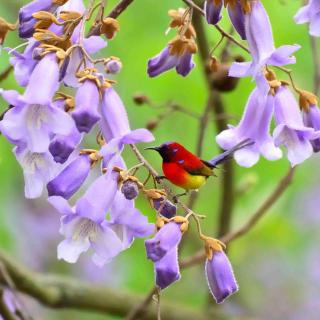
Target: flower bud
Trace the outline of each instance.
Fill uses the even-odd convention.
[[[124,195],[126,199],[131,200],[135,199],[138,195],[139,193],[139,189],[137,183],[133,181],[129,180],[127,180],[122,184],[121,191]]]
[[[222,251],[216,251],[211,259],[206,259],[205,270],[208,284],[210,291],[217,303],[222,303],[227,298],[231,295],[238,291],[238,286],[235,278],[233,272],[232,267],[226,254]]]
[[[105,65],[106,72],[112,74],[116,74],[120,72],[122,68],[122,64],[120,60],[116,58],[111,58]]]
[[[169,219],[175,216],[177,211],[177,209],[175,205],[171,202],[168,200],[163,199],[165,198],[160,198],[158,199],[153,199],[153,205],[156,210],[159,210],[161,207],[160,214],[163,216]]]
[[[149,102],[149,98],[146,95],[142,94],[135,94],[133,97],[134,102],[138,105],[142,105]]]
[[[148,121],[146,125],[146,128],[151,131],[155,129],[158,125],[159,121],[156,119],[152,119]]]

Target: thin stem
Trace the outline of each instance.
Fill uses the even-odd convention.
[[[320,53],[318,47],[317,38],[310,35],[311,47],[314,65],[314,94],[317,95],[318,95],[320,87],[320,62],[319,57]]]

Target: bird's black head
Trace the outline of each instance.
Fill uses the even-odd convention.
[[[175,142],[166,142],[157,147],[149,147],[144,149],[149,150],[154,150],[158,152],[161,156],[163,160],[163,162],[170,162],[175,156],[179,150],[180,146],[181,145]]]

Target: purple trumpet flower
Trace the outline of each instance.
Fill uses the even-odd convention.
[[[63,1],[63,0],[58,1],[52,0],[34,0],[21,8],[19,11],[19,38],[28,38],[32,37],[34,30],[34,24],[38,21],[32,16],[34,12],[43,11],[54,12],[58,8],[60,4],[62,4],[68,0]]]
[[[320,111],[317,105],[310,105],[308,110],[303,110],[303,121],[305,126],[312,128],[319,133],[320,129]],[[313,147],[313,151],[315,152],[319,152],[320,150],[320,137],[316,139],[310,141]]]
[[[32,152],[24,147],[16,147],[14,150],[15,155],[23,170],[25,185],[25,198],[36,198],[41,196],[44,187],[56,174],[60,167],[59,165],[55,163],[50,153],[48,152],[40,153]]]
[[[33,53],[39,44],[40,43],[31,38],[27,41],[29,42],[23,53],[19,53],[14,49],[9,51],[12,56],[10,59],[10,63],[14,68],[14,76],[16,80],[19,85],[24,87],[28,84],[31,74],[38,62],[38,61],[33,58],[34,57]]]
[[[264,80],[263,69],[266,65],[277,66],[281,66],[289,64],[294,64],[296,60],[291,55],[301,47],[298,45],[288,45],[282,46],[277,49],[275,49],[272,31],[270,21],[266,11],[260,1],[253,1],[251,4],[251,12],[245,15],[245,31],[251,55],[252,55],[252,62],[233,62],[229,71],[229,76],[236,77],[245,77],[250,75],[254,77],[259,87],[268,92],[269,88]]]
[[[174,222],[169,222],[160,229],[157,233],[154,238],[145,241],[145,244],[147,252],[147,257],[155,263],[154,267],[155,267],[156,284],[162,289],[167,287],[174,282],[180,279],[181,275],[179,269],[177,253],[179,244],[181,240],[182,234],[180,229],[180,225]]]
[[[234,3],[228,3],[227,7],[229,16],[232,23],[235,29],[239,34],[244,41],[246,39],[245,28],[245,15],[241,6],[240,0],[238,0]],[[215,25],[221,20],[222,16],[223,0],[208,0],[204,2],[204,7],[205,15],[206,19],[209,24]]]
[[[185,77],[188,75],[195,65],[192,59],[192,55],[197,52],[197,47],[193,40],[189,39],[185,39],[177,38],[172,41],[156,56],[148,61],[148,65],[147,72],[150,77],[155,77],[162,73],[167,71],[173,68],[176,68],[177,73]]]
[[[65,163],[68,159],[71,154],[75,149],[77,147],[81,140],[82,136],[75,127],[69,135],[56,135],[51,141],[49,146],[49,150],[52,155],[53,156],[55,161],[59,163]]]
[[[73,112],[72,111],[72,116],[74,120],[79,131],[88,133],[92,128],[100,119],[100,114],[98,110],[99,106],[100,100],[99,90],[95,82],[91,80],[85,80],[77,91],[75,98],[75,108]]]
[[[156,262],[154,266],[155,268],[156,285],[160,287],[162,290],[166,288],[173,283],[179,280],[180,280],[181,276],[179,268],[178,257],[178,250],[177,246],[172,249],[161,259]]]
[[[101,108],[102,117],[100,124],[104,138],[109,142],[101,148],[100,153],[103,157],[104,167],[108,167],[108,163],[114,158],[116,158],[121,155],[125,144],[134,144],[140,142],[149,142],[154,140],[153,136],[147,129],[138,129],[131,131],[126,111],[122,101],[114,89],[111,87],[104,90]]]
[[[207,259],[205,265],[205,271],[209,288],[212,295],[216,302],[220,303],[224,302],[226,298],[238,291],[238,286],[236,280],[234,276],[233,270],[228,258],[223,251],[215,251],[213,254],[212,259]]]
[[[148,219],[143,215],[142,215],[140,211],[134,207],[134,201],[130,200],[127,200],[121,192],[117,192],[115,197],[110,211],[110,215],[111,219],[108,221],[108,225],[117,235],[121,240],[123,246],[123,250],[129,248],[133,242],[135,238],[144,238],[153,234],[155,230],[154,224],[148,223]]]
[[[115,233],[108,225],[107,221],[105,220],[108,209],[110,209],[117,191],[117,182],[118,174],[112,173],[108,173],[97,178],[85,193],[77,202],[73,209],[64,198],[55,196],[48,199],[51,204],[62,214],[60,233],[67,238],[58,245],[58,259],[62,259],[70,263],[75,263],[81,253],[86,251],[91,247],[95,252],[93,256],[93,260],[98,266],[110,260],[121,252],[123,248],[122,242]]]
[[[295,16],[294,19],[297,24],[300,24],[309,23],[309,31],[310,35],[317,37],[319,37],[320,35],[320,2],[317,0],[309,0],[308,4],[300,9]]]
[[[154,238],[145,241],[146,251],[147,249],[147,255],[148,259],[150,259],[155,262],[163,258],[171,249],[175,247],[180,243],[182,235],[180,228],[180,225],[174,222],[171,222],[166,224],[159,230]]]
[[[282,158],[282,153],[280,149],[275,146],[269,132],[269,129],[272,116],[274,99],[272,95],[265,95],[256,87],[251,94],[248,100],[245,111],[239,124],[235,127],[229,125],[229,129],[222,131],[216,138],[217,143],[224,149],[228,150],[246,139],[250,139],[255,143],[234,152],[234,158],[238,164],[245,167],[250,167],[257,163],[261,154],[269,160],[276,160]]]
[[[313,149],[310,141],[318,137],[313,129],[304,125],[300,111],[295,98],[289,89],[284,84],[276,92],[274,104],[274,108],[276,127],[273,134],[275,145],[278,146],[284,144],[288,151],[288,158],[292,166],[294,166],[301,163],[313,154]]]
[[[89,156],[84,154],[77,157],[69,164],[52,180],[47,184],[47,188],[49,196],[60,196],[68,200],[82,185],[88,176],[90,172],[91,164],[92,163]]]
[[[0,124],[1,131],[10,141],[16,144],[25,144],[30,151],[39,153],[47,151],[53,134],[69,135],[74,129],[74,123],[71,117],[66,113],[50,102],[58,87],[58,78],[59,70],[55,54],[49,54],[44,57],[35,68],[31,76],[25,92],[21,97],[15,90],[4,91],[0,91],[3,97],[9,104],[14,106],[5,115]],[[50,77],[46,76],[50,73]]]

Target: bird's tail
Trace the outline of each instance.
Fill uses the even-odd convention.
[[[253,143],[255,142],[250,139],[245,139],[230,149],[216,156],[210,160],[205,163],[210,167],[213,168],[222,163],[232,158],[234,153],[238,150],[242,149],[243,148],[255,144]]]

